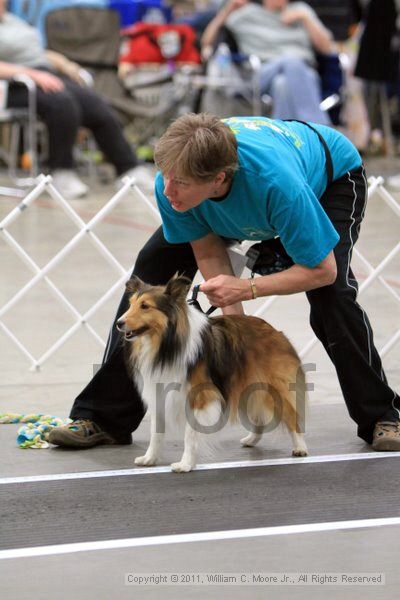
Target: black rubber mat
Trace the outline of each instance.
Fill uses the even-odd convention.
[[[399,498],[400,494],[399,460],[395,457],[383,459],[215,470],[178,474],[170,473],[35,483],[24,483],[0,485],[0,548],[4,549],[136,537],[333,521],[400,516]]]

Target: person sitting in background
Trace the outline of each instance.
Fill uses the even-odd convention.
[[[84,85],[84,81],[76,81],[77,71],[71,63],[56,53],[46,53],[37,30],[6,10],[6,0],[0,0],[0,78],[9,79],[22,74],[30,77],[37,85],[37,113],[47,126],[49,150],[48,166],[51,172],[55,186],[66,199],[78,198],[86,195],[89,189],[76,173],[73,157],[73,149],[79,127],[83,126],[91,130],[99,148],[115,168],[117,176],[121,178],[125,175],[134,175],[139,186],[147,189],[153,185],[152,178],[146,169],[139,164],[135,154],[123,134],[122,129],[112,109],[101,96]],[[19,108],[28,106],[28,94],[25,86],[11,81],[9,86],[7,108]],[[67,74],[56,74],[54,67],[63,69]]]
[[[282,119],[299,119],[329,125],[330,121],[328,114],[320,109],[320,82],[316,67],[315,53],[330,54],[333,49],[332,35],[321,22],[312,8],[303,2],[295,2],[288,5],[288,0],[263,0],[262,5],[246,0],[229,0],[208,25],[201,39],[203,54],[207,57],[207,49],[214,45],[223,27],[231,33],[236,41],[239,51],[247,55],[255,55],[261,60],[260,85],[261,93],[271,96],[273,103],[273,118]]]

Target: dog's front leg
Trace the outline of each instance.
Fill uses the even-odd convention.
[[[176,472],[189,472],[196,466],[197,452],[199,440],[204,442],[204,436],[208,433],[217,432],[221,425],[222,405],[223,400],[219,391],[209,380],[203,362],[193,370],[191,374],[186,407],[186,415],[187,421],[185,429],[184,450],[182,457],[180,461],[171,465],[171,469]]]
[[[184,451],[180,462],[172,463],[170,468],[175,472],[188,472],[192,470],[196,465],[197,446],[198,440],[197,441],[198,434],[187,422],[185,427],[184,446]]]
[[[145,455],[137,457],[135,460],[135,464],[145,466],[150,466],[154,465],[161,460],[164,442],[165,432],[163,431],[158,431],[158,428],[163,429],[160,425],[158,421],[156,413],[153,410],[150,415],[151,424],[150,422],[151,430],[150,443]]]

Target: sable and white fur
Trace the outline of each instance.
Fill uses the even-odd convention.
[[[149,410],[151,419],[151,439],[146,454],[135,459],[137,465],[153,465],[161,460],[164,436],[164,424],[185,415],[184,451],[180,461],[171,465],[172,471],[187,472],[195,467],[199,438],[229,419],[232,423],[240,419],[248,424],[249,434],[241,440],[243,446],[253,446],[261,439],[263,426],[271,430],[271,422],[276,425],[281,421],[291,433],[294,456],[307,456],[307,449],[302,435],[306,390],[305,378],[297,353],[285,336],[263,320],[252,316],[221,316],[210,318],[188,304],[186,298],[191,283],[186,277],[176,276],[165,286],[149,286],[136,277],[127,282],[127,289],[131,294],[129,308],[117,323],[118,329],[124,333],[128,366]]]

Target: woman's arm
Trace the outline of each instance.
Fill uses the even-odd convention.
[[[331,251],[323,261],[315,267],[311,268],[296,264],[284,271],[266,276],[259,277],[254,280],[258,297],[278,295],[288,295],[300,292],[308,291],[334,283],[337,274],[336,263],[333,251]],[[236,278],[226,274],[221,274],[206,281],[201,287],[201,291],[207,295],[209,302],[213,305],[222,307],[254,298],[249,280]]]
[[[330,31],[325,27],[316,14],[312,12],[306,7],[299,8],[295,7],[291,8],[290,5],[284,10],[281,16],[282,22],[288,25],[301,21],[308,33],[311,42],[316,51],[320,52],[322,54],[331,54],[334,50],[333,37]]]
[[[63,55],[57,52],[47,49],[45,52],[46,56],[50,63],[53,68],[61,74],[65,75],[83,87],[87,85],[85,81],[82,77],[82,72],[83,70],[80,65],[70,60]]]
[[[198,267],[203,277],[206,281],[211,279],[214,280],[222,277],[227,276],[231,282],[231,286],[236,287],[236,293],[241,292],[241,279],[235,277],[233,271],[225,243],[220,237],[214,234],[210,234],[200,239],[190,243],[192,247]],[[224,307],[223,314],[244,314],[241,303],[236,301],[217,305]]]
[[[211,56],[213,47],[221,29],[225,24],[229,15],[236,10],[248,3],[248,0],[229,0],[209,23],[203,33],[201,40],[201,50],[203,58],[206,60]]]
[[[64,90],[64,84],[61,79],[50,73],[36,69],[25,67],[24,66],[0,61],[0,78],[8,79],[20,75],[26,75],[32,79],[36,84],[46,92],[58,92]]]
[[[14,77],[15,75],[22,74],[24,73],[24,69],[22,66],[4,62],[0,60],[0,78],[5,79]]]

